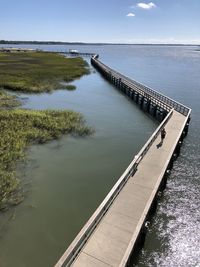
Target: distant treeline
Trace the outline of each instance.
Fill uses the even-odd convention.
[[[12,41],[4,40],[0,40],[0,44],[12,44],[16,45],[21,44],[27,44],[44,45],[72,45],[70,44],[77,45],[92,45],[90,44],[97,45],[102,45],[102,43],[91,43],[75,42],[69,42],[53,41]]]
[[[75,43],[71,42],[71,43],[69,42],[52,41],[12,41],[4,40],[0,40],[0,44],[37,44],[35,45],[40,44],[51,44],[49,45],[53,44],[51,45],[57,44],[55,45],[60,44],[81,44],[81,45],[85,43],[77,42],[73,42]]]
[[[93,43],[75,42],[71,42],[53,41],[16,41],[0,40],[0,44],[11,44],[15,45],[22,44],[27,44],[44,45],[145,45],[145,46],[147,45],[152,46],[150,45],[157,46],[197,46],[199,45],[189,44],[152,44],[154,43],[150,44],[141,43],[136,44],[118,43]]]

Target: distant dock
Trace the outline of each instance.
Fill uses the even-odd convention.
[[[76,52],[64,51],[44,51],[47,52],[52,53],[63,54],[73,56],[86,56],[91,57],[95,56],[95,53],[83,52],[78,52],[80,51]]]

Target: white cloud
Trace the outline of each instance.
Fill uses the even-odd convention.
[[[134,17],[136,15],[132,13],[129,13],[125,16],[130,17]]]
[[[152,2],[148,3],[149,4],[145,3],[137,3],[137,7],[144,9],[150,9],[154,7],[156,7],[156,5]]]

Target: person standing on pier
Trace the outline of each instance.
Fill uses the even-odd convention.
[[[166,135],[166,131],[165,128],[162,128],[161,133],[161,143],[163,143],[163,141]]]

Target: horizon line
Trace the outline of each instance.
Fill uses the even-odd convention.
[[[47,41],[29,40],[0,40],[0,44],[5,44],[24,43],[38,43],[43,44],[47,43],[58,44],[71,44],[90,45],[175,45],[173,46],[183,45],[188,46],[186,45],[192,46],[196,46],[200,45],[200,42],[195,44],[196,43],[159,43],[155,42],[149,43],[142,42],[136,43],[116,42],[90,42],[72,41],[73,42],[67,41],[53,41],[47,40]]]

